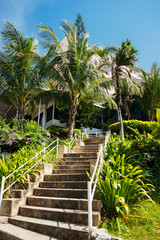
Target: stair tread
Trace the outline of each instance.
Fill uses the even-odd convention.
[[[63,164],[59,165],[60,166],[64,166],[67,167],[65,166],[69,167],[73,167],[73,164],[67,164],[69,165]],[[83,164],[79,164],[79,165],[74,166],[77,167],[86,167],[86,169],[89,165],[89,163],[87,167],[84,163],[84,166]]]
[[[37,187],[39,188],[34,188],[35,190],[39,189],[37,190],[44,190],[53,191],[55,190],[58,191],[56,190],[60,191],[58,190],[63,191],[82,191],[80,192],[88,191],[88,189],[77,189],[73,188],[75,189],[65,188],[43,188]]]
[[[76,214],[74,213],[83,214],[87,214],[88,216],[88,211],[86,210],[70,209],[54,208],[45,207],[35,206],[26,205],[19,208],[24,209],[30,209],[44,211],[49,211],[53,213],[55,212],[59,212],[64,214],[65,213],[69,213]],[[97,211],[92,211],[92,214],[98,214],[99,216],[99,212]]]
[[[43,240],[59,240],[56,238],[51,238],[48,236],[43,235],[39,233],[19,227],[12,224],[6,223],[8,224],[0,224],[0,233],[5,232],[10,235],[13,236],[17,237],[18,240],[36,240],[34,239]]]
[[[46,227],[49,226],[59,227],[59,228],[75,230],[80,231],[87,232],[88,228],[89,227],[85,225],[75,224],[69,223],[56,221],[44,219],[34,218],[22,216],[19,215],[15,217],[10,217],[10,219],[14,219],[14,220],[30,222],[34,224],[34,223],[38,225],[38,224],[42,224],[46,226]]]
[[[56,176],[64,175],[67,176],[69,175],[69,176],[73,175],[77,176],[86,175],[86,173],[81,174],[83,173],[75,173],[63,174],[59,174],[53,173],[55,174],[48,174],[44,176],[53,176],[51,175]]]
[[[89,181],[63,181],[63,183],[87,183]],[[59,183],[59,181],[43,181],[40,183]]]
[[[76,198],[64,197],[66,198],[62,197],[50,197],[46,196],[48,197],[44,196],[36,196],[34,195],[27,198],[43,199],[44,199],[48,200],[46,199],[51,200],[49,199],[54,200],[62,200],[67,201],[65,200],[74,201],[79,201],[86,202],[87,201],[88,203],[88,199],[80,198]],[[95,199],[92,200],[95,201],[99,201],[101,200]]]

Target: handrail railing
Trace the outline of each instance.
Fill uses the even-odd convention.
[[[33,157],[29,159],[23,164],[18,168],[6,177],[4,176],[2,176],[1,186],[0,191],[0,208],[1,210],[1,206],[4,193],[12,187],[18,180],[18,179],[13,182],[5,189],[4,190],[5,185],[5,181],[15,174],[18,170],[23,169],[23,167],[25,167],[29,161],[34,159],[35,158],[37,159],[39,154],[44,153],[44,156],[46,156],[51,153],[55,148],[56,150],[56,156],[58,156],[58,151],[60,142],[61,143],[65,143],[63,144],[68,145],[69,149],[73,146],[74,142],[77,138],[77,134],[76,132],[70,141],[66,143],[65,141],[61,140],[58,138],[47,146],[48,147],[44,147],[40,152],[36,153]],[[24,175],[26,174],[36,166],[41,159],[37,161],[25,172],[22,174]],[[46,154],[46,150],[54,144],[57,144],[52,148]]]
[[[100,149],[98,154],[97,159],[92,176],[91,180],[88,183],[88,228],[90,233],[93,225],[92,220],[92,202],[94,197],[95,189],[96,191],[96,186],[98,179],[97,181],[96,174],[98,174],[99,175],[100,173],[103,161],[103,152],[106,147],[108,141],[109,135],[110,137],[110,133],[109,131],[105,137],[105,142],[103,147],[103,144],[100,144]],[[94,185],[92,188],[93,180],[94,181]]]

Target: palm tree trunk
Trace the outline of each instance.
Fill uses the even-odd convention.
[[[129,99],[128,101],[129,97],[127,96],[126,95],[124,102],[124,107],[126,115],[129,121],[131,118],[131,116],[129,108]]]
[[[123,121],[121,108],[122,106],[122,102],[120,88],[119,77],[119,73],[120,72],[116,71],[116,80],[117,90],[118,106],[118,119],[120,123],[120,132],[121,140],[124,141],[124,130]]]
[[[69,113],[69,120],[68,129],[67,138],[70,139],[73,137],[73,131],[75,123],[76,115],[77,111],[77,107],[78,97],[75,102],[73,98],[71,104],[71,105]]]
[[[21,131],[24,127],[24,120],[23,122],[24,116],[24,109],[20,109],[22,108],[20,106],[18,109],[18,119],[19,123],[20,123],[19,128]]]

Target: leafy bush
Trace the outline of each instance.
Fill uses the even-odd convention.
[[[160,139],[160,109],[157,109],[156,112],[157,123],[156,121],[155,124],[152,124],[151,129],[152,129],[152,133],[154,137],[154,138],[159,139]]]
[[[45,147],[43,146],[37,145],[35,148],[32,144],[32,146],[26,146],[11,154],[8,154],[4,153],[0,155],[0,185],[1,183],[2,176],[7,176],[14,172],[15,171],[14,175],[13,175],[8,179],[5,182],[5,188],[7,187],[16,180],[18,180],[19,186],[21,186],[25,187],[25,184],[30,180],[29,176],[35,174],[33,175],[38,174],[39,168],[42,163],[51,163],[53,164],[53,168],[55,171],[57,167],[60,159],[56,159],[56,153],[56,149],[50,152],[51,148],[55,147],[53,145],[45,151],[45,153],[41,150]],[[41,153],[39,154],[35,157],[36,153],[40,153],[39,152]],[[24,166],[25,167],[21,168],[20,168],[23,164]],[[54,161],[55,158],[56,160]]]
[[[103,210],[106,217],[108,218],[117,217],[120,213],[128,225],[127,215],[128,216],[130,211],[134,208],[142,201],[146,199],[150,199],[148,194],[152,185],[148,183],[144,183],[143,178],[146,182],[146,177],[143,171],[140,167],[132,165],[125,155],[118,155],[116,156],[107,158],[107,159],[103,166],[101,175],[98,179],[97,187],[100,198],[103,204]]]
[[[103,204],[103,212],[106,218],[110,218],[114,217],[117,218],[121,214],[125,220],[129,225],[127,216],[129,215],[130,211],[135,210],[143,200],[151,200],[149,195],[154,188],[150,181],[148,168],[141,168],[144,166],[140,163],[143,161],[144,154],[140,155],[137,149],[133,149],[133,141],[127,139],[123,142],[121,141],[119,135],[115,137],[111,136],[108,142],[105,155],[105,161],[100,175],[98,179],[97,187],[100,198]]]
[[[40,127],[39,124],[34,121],[25,121],[23,130],[19,131],[19,122],[16,121],[11,123],[12,124],[8,124],[5,122],[6,121],[1,119],[0,122],[0,143],[1,151],[4,152],[14,152],[18,150],[20,148],[24,146],[29,145],[29,146],[38,144],[39,145],[44,145],[48,142],[50,137],[50,133]]]
[[[137,135],[139,131],[140,134],[147,133],[152,133],[152,125],[157,125],[157,122],[151,122],[135,120],[125,120],[123,121],[124,125],[124,129],[125,133],[129,135],[132,134],[132,135],[136,134],[133,130],[133,129],[138,131],[137,133]],[[109,127],[109,129],[110,129],[112,133],[116,133],[119,134],[120,130],[120,123],[118,122],[113,124],[112,123]]]
[[[151,175],[151,178],[153,182],[157,187],[159,186],[160,188],[160,143],[159,141],[149,137],[151,135],[148,135],[148,137],[144,136],[140,139],[138,139],[131,141],[131,144],[129,148],[128,149],[129,152],[134,152],[135,156],[135,159],[142,159],[139,161],[139,165],[146,171]]]
[[[57,137],[61,138],[66,139],[67,137],[68,128],[58,128],[54,126],[50,126],[48,129],[48,130],[50,133],[52,137]],[[77,133],[77,136],[80,137],[81,135],[81,130],[77,129],[74,129],[73,132],[74,134]]]

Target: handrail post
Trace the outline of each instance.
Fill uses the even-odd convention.
[[[56,156],[58,156],[58,152],[59,144],[59,138],[57,136],[57,149]]]
[[[5,177],[3,175],[2,179],[0,193],[0,208],[1,210],[1,206],[3,197],[4,187],[5,181]]]
[[[92,196],[91,189],[91,185],[92,183],[90,182],[92,181],[88,182],[88,224],[89,232],[91,232],[92,226]]]

